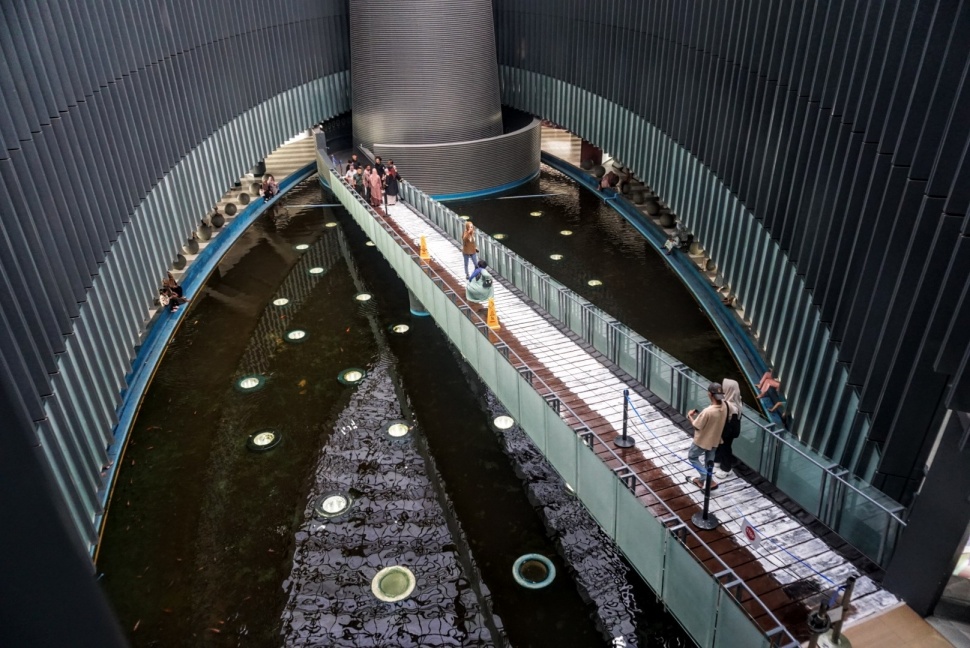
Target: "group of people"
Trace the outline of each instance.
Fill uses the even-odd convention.
[[[178,310],[181,304],[187,303],[189,299],[183,296],[183,290],[171,273],[167,273],[167,275],[162,281],[162,286],[159,292],[159,303],[162,308],[170,312],[174,312]]]
[[[688,462],[698,471],[699,477],[687,478],[688,482],[703,490],[708,473],[708,466],[714,463],[714,475],[721,479],[729,477],[733,469],[735,460],[732,449],[733,442],[740,434],[740,420],[742,404],[739,382],[725,377],[721,383],[710,383],[707,392],[710,404],[702,410],[692,409],[687,415],[695,431],[688,455]],[[717,489],[718,484],[712,479],[711,490]]]
[[[381,157],[377,155],[374,165],[363,165],[358,159],[357,154],[353,154],[347,163],[344,178],[359,194],[367,199],[370,205],[375,208],[380,207],[385,197],[389,206],[396,204],[399,188],[400,176],[392,159],[387,165],[383,164]]]

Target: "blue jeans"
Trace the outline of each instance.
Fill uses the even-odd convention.
[[[478,256],[477,252],[472,254],[463,254],[466,279],[468,278],[477,266],[478,262]],[[471,261],[471,270],[469,270],[469,261]]]
[[[706,450],[697,445],[692,442],[688,455],[688,459],[691,464],[699,473],[701,481],[705,481],[708,472],[707,467],[708,463],[713,462],[715,455],[715,449]],[[703,462],[697,461],[703,454]]]

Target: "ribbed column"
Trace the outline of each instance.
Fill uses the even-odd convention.
[[[501,135],[503,131],[491,0],[353,0],[350,5],[353,128],[355,141],[370,149],[375,144],[429,144],[473,140]]]

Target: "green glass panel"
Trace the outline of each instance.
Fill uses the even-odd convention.
[[[482,380],[494,391],[496,376],[495,370],[496,356],[498,356],[498,352],[489,339],[488,336],[480,335],[477,341],[478,351],[477,349],[478,362],[476,369]],[[452,307],[451,311],[458,310]],[[499,360],[504,361],[500,357]]]
[[[577,483],[577,447],[582,445],[577,434],[562,421],[550,407],[546,415],[546,443],[545,456],[566,483],[573,485]]]
[[[714,639],[714,648],[736,648],[740,646],[755,648],[767,648],[770,644],[768,639],[760,629],[727,591],[721,588],[717,617],[717,622]]]
[[[656,593],[661,591],[664,565],[664,543],[669,535],[664,526],[636,497],[628,488],[618,488],[617,500],[616,541],[630,563],[653,590]]]
[[[775,482],[778,487],[812,514],[817,515],[819,508],[819,498],[823,472],[822,468],[790,447],[784,444],[779,444],[777,461],[778,465],[775,477]]]
[[[706,570],[679,541],[672,537],[668,539],[664,573],[662,597],[668,608],[699,646],[710,646],[713,638],[719,585]]]
[[[496,362],[496,387],[495,392],[499,399],[507,409],[514,417],[518,417],[519,406],[518,395],[518,391],[519,375],[513,366],[503,358],[501,362]]]
[[[576,491],[581,500],[606,533],[611,537],[615,539],[616,506],[618,479],[615,475],[589,447],[581,445],[578,452],[578,462],[579,474],[576,486]]]
[[[550,409],[543,399],[523,377],[517,379],[519,408],[518,418],[522,427],[543,453],[546,449],[544,430],[544,409]]]

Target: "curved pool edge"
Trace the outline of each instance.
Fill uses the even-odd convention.
[[[122,402],[117,411],[118,421],[112,431],[114,441],[107,449],[109,467],[97,496],[101,512],[94,518],[99,541],[90,547],[91,556],[96,563],[111,498],[115,484],[121,459],[130,436],[131,429],[147,389],[167,347],[188,309],[183,308],[174,313],[160,309],[156,320],[147,333],[132,363],[133,371],[126,376],[127,387],[122,393]],[[187,297],[193,297],[232,246],[254,221],[299,183],[316,172],[316,160],[302,167],[282,180],[279,192],[270,200],[253,202],[229,223],[222,230],[198,255],[183,277],[181,284]]]

